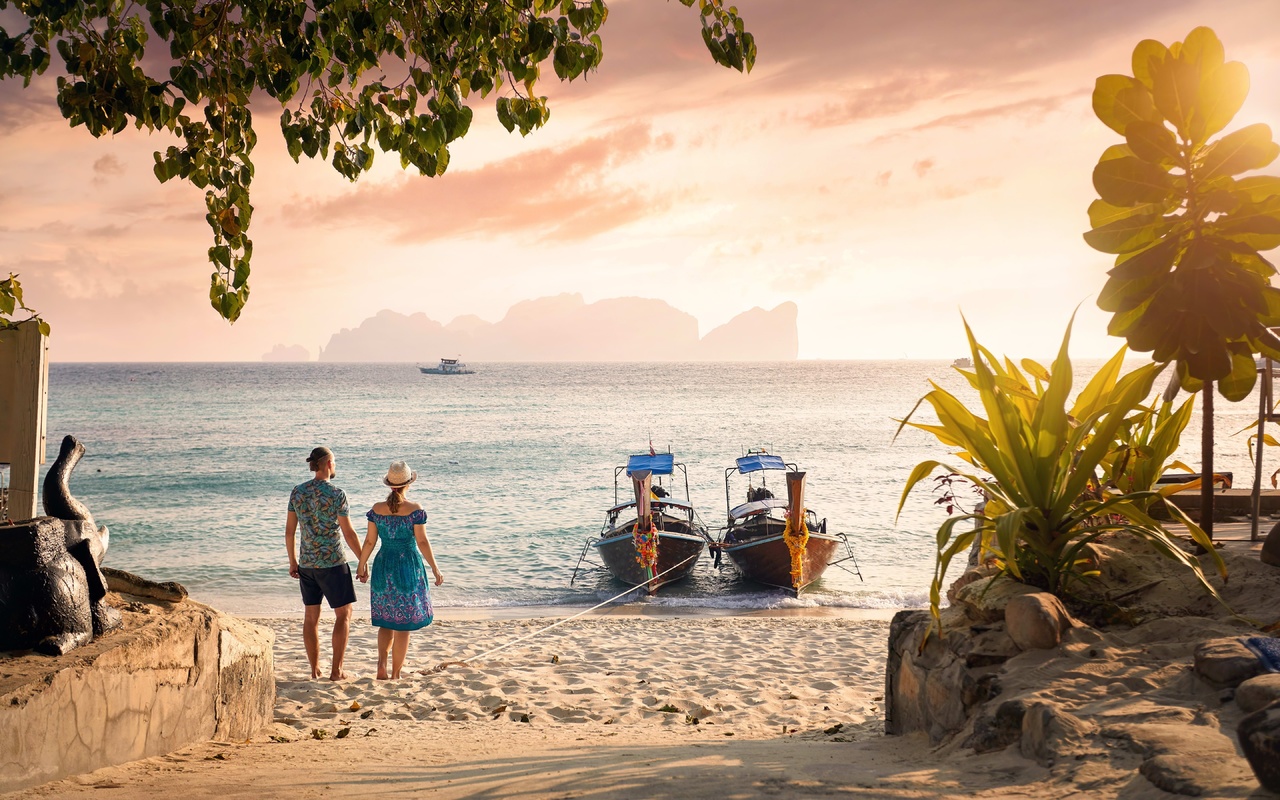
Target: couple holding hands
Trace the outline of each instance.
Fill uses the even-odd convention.
[[[377,679],[399,678],[407,650],[410,632],[432,624],[433,610],[424,565],[431,567],[436,587],[444,582],[424,530],[427,515],[421,506],[405,499],[405,492],[418,476],[404,461],[393,462],[382,482],[391,490],[384,502],[377,503],[367,512],[368,528],[362,545],[350,522],[346,493],[330,482],[336,475],[334,454],[326,447],[316,447],[307,459],[315,478],[295,487],[290,494],[285,536],[290,575],[299,580],[305,612],[303,637],[313,679],[320,677],[318,626],[323,598],[337,615],[332,638],[333,658],[330,681],[347,677],[342,667],[356,594],[343,542],[359,557],[356,578],[371,585],[371,623],[379,629]],[[380,540],[382,544],[370,567],[370,559]]]

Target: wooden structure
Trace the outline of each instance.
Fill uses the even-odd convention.
[[[0,331],[0,463],[9,463],[8,515],[15,520],[36,517],[39,468],[45,461],[48,378],[48,339],[40,333],[36,323],[20,323],[15,329]]]
[[[1261,488],[1262,472],[1262,453],[1265,446],[1264,437],[1264,426],[1267,421],[1280,422],[1280,412],[1277,412],[1274,391],[1274,372],[1280,365],[1267,356],[1259,359],[1260,384],[1259,395],[1259,412],[1257,430],[1256,448],[1253,453],[1255,470],[1251,509],[1251,541],[1257,541],[1262,538],[1259,525],[1262,508],[1262,492]]]

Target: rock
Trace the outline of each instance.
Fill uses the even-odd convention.
[[[1061,642],[1063,632],[1073,625],[1073,621],[1066,609],[1057,597],[1042,591],[1013,597],[1009,600],[1005,609],[1005,625],[1008,636],[1021,650],[1050,649],[1057,647]]]
[[[944,668],[931,670],[927,674],[924,684],[924,701],[925,709],[934,723],[947,733],[960,730],[967,722],[967,710],[962,692],[956,689],[964,684],[964,664],[956,659]],[[931,730],[931,736],[942,737]]]
[[[1280,702],[1280,673],[1268,673],[1253,677],[1241,683],[1235,690],[1234,698],[1241,709],[1248,713],[1258,711],[1276,702]]]
[[[1023,756],[1034,759],[1042,766],[1051,766],[1059,756],[1073,754],[1079,752],[1086,736],[1093,731],[1094,727],[1053,703],[1041,700],[1030,705],[1023,716],[1020,740],[1020,749]]]
[[[189,600],[153,614],[131,615],[122,631],[94,640],[72,653],[54,658],[32,655],[5,658],[6,675],[0,693],[0,794],[112,765],[158,755],[211,739],[242,742],[272,723],[275,697],[272,632]]]
[[[888,640],[888,655],[885,676],[885,734],[896,735],[922,729],[925,725],[921,703],[922,688],[910,664],[914,645],[930,622],[930,615],[923,611],[904,610],[896,613],[891,622]]]
[[[1269,791],[1280,793],[1280,703],[1274,703],[1266,708],[1250,714],[1241,720],[1237,729],[1239,741],[1244,754],[1260,784]]]
[[[977,579],[956,590],[955,604],[965,607],[969,616],[978,621],[992,623],[1004,620],[1006,606],[1012,598],[1036,592],[1034,588],[1018,582],[1003,574],[991,577]]]
[[[104,566],[101,570],[107,582],[107,586],[110,591],[172,602],[176,602],[186,599],[188,593],[184,586],[173,581],[157,582],[138,576],[129,572]]]
[[[1218,688],[1234,687],[1259,674],[1262,668],[1257,656],[1242,643],[1239,638],[1233,637],[1206,641],[1197,647],[1194,653],[1194,671],[1212,685]]]
[[[1259,557],[1262,563],[1273,566],[1280,567],[1280,521],[1270,531],[1264,541]]]
[[[992,577],[994,573],[992,568],[985,566],[973,566],[964,572],[960,577],[955,580],[947,590],[947,601],[953,605],[957,603],[957,594],[966,586],[978,580]]]
[[[1145,757],[1138,771],[1151,783],[1164,791],[1191,796],[1214,795],[1225,785],[1248,779],[1232,741],[1216,729],[1206,725],[1161,723],[1136,723],[1111,726],[1102,731],[1102,736],[1123,740],[1131,751]]]
[[[971,748],[979,754],[1002,749],[1020,740],[1023,722],[1026,712],[1026,702],[1021,697],[1002,702],[993,713],[980,715],[975,721],[973,731],[963,744],[964,747]]]
[[[982,631],[971,637],[959,651],[968,667],[981,667],[998,665],[1017,655],[1021,650],[1000,625],[998,628]]]
[[[1156,787],[1166,792],[1193,797],[1216,795],[1221,788],[1239,780],[1244,767],[1234,754],[1216,754],[1206,755],[1181,753],[1157,755],[1147,759],[1140,764],[1138,772]]]

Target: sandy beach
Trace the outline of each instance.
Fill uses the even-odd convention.
[[[444,798],[727,798],[854,796],[897,798],[960,797],[1170,797],[1138,773],[1145,756],[1137,744],[1141,731],[1187,731],[1182,747],[1217,797],[1259,797],[1256,783],[1226,737],[1240,712],[1188,675],[1193,641],[1222,623],[1156,620],[1131,630],[1102,634],[1084,628],[1057,651],[1027,652],[1010,662],[1010,681],[1041,687],[1038,695],[1085,714],[1099,726],[1120,724],[1131,737],[1083,739],[1057,763],[1039,764],[1012,747],[979,755],[956,739],[932,748],[926,735],[884,736],[883,707],[888,616],[799,613],[722,616],[651,615],[615,608],[607,616],[577,619],[490,657],[432,672],[439,662],[463,660],[557,621],[552,618],[444,618],[413,637],[402,680],[375,681],[375,632],[365,619],[356,619],[347,658],[347,681],[308,680],[299,619],[255,619],[274,632],[277,686],[274,723],[245,742],[212,742],[38,786],[6,797],[183,798],[430,796]],[[326,648],[332,617],[323,618],[321,636]]]
[[[578,619],[483,661],[431,673],[435,663],[460,660],[550,624],[554,619],[443,619],[413,636],[402,680],[375,681],[375,631],[364,618],[355,621],[347,657],[347,681],[309,681],[298,619],[256,619],[274,631],[277,684],[276,722],[259,736],[242,743],[212,743],[48,784],[22,793],[33,797],[304,797],[432,794],[441,797],[746,797],[868,791],[901,797],[932,796],[961,786],[911,762],[928,751],[924,738],[883,739],[883,671],[888,623],[885,619],[790,614],[783,616],[612,616]],[[322,650],[326,648],[331,616],[322,621]],[[1010,764],[1024,772],[1038,769],[1014,757]]]

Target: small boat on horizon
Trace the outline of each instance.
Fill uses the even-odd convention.
[[[826,521],[804,505],[805,473],[781,457],[753,449],[725,470],[727,525],[717,548],[721,552],[728,554],[741,574],[749,580],[784,591],[794,597],[822,576],[828,567],[852,560],[856,571],[857,566],[845,533],[828,533]],[[733,506],[730,481],[735,473],[747,477],[746,502]],[[781,471],[785,475],[787,499],[777,498],[767,485],[768,471]],[[846,552],[843,558],[837,558],[842,542]],[[758,472],[761,485],[753,485]]]
[[[672,453],[651,453],[630,456],[626,464],[614,469],[614,504],[606,512],[606,519],[598,536],[589,538],[583,548],[571,585],[591,549],[599,555],[603,567],[617,580],[653,595],[663,586],[683,579],[692,573],[703,551],[712,540],[689,501],[688,479],[685,465],[675,462]],[[631,484],[632,499],[621,500],[620,480],[624,471]],[[684,500],[673,496],[677,469],[683,478]]]
[[[460,361],[459,358],[441,358],[438,366],[434,367],[427,367],[419,366],[420,372],[424,374],[443,375],[465,375],[474,374],[474,370],[470,369],[467,364]]]
[[[956,359],[952,362],[952,366],[958,368],[972,368],[972,360],[968,357],[962,357]]]

